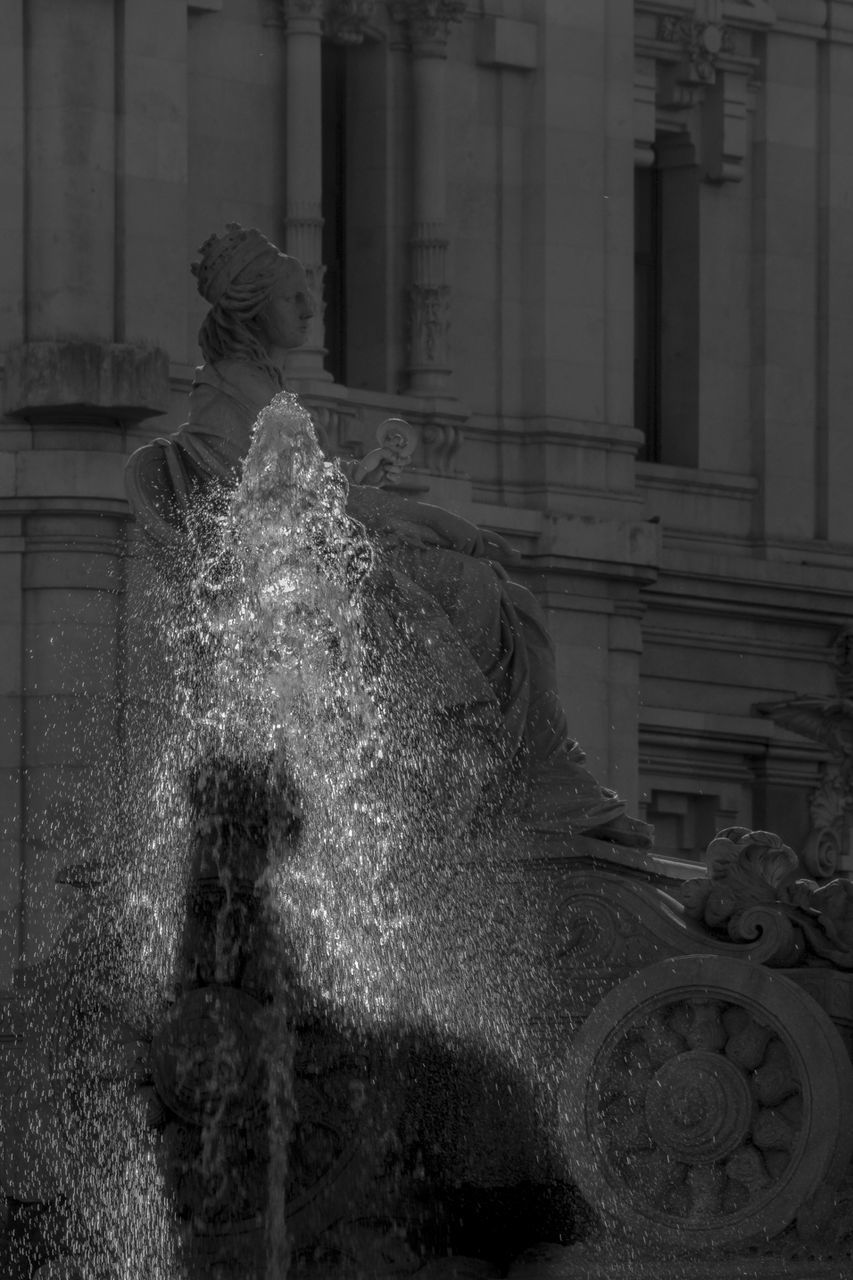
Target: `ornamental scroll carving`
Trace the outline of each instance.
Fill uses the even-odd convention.
[[[839,878],[822,885],[809,878],[800,857],[775,834],[735,827],[720,831],[706,851],[707,876],[687,881],[678,892],[687,916],[705,928],[712,937],[751,945],[760,938],[767,945],[766,964],[791,968],[801,964],[822,964],[847,971],[853,969],[853,882]]]

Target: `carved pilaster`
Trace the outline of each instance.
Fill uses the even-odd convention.
[[[323,221],[320,204],[287,200],[286,206],[285,229],[285,240],[287,252],[298,259],[305,268],[315,308],[314,323],[314,337],[323,332],[325,307],[324,286],[326,268],[322,261],[322,233]]]
[[[413,285],[410,289],[410,342],[411,360],[410,369],[413,381],[421,392],[440,390],[449,371],[449,353],[448,348],[450,291],[448,286],[435,286]]]
[[[465,0],[396,0],[391,9],[394,17],[405,24],[411,50],[414,118],[413,158],[413,211],[411,273],[409,293],[409,389],[417,394],[446,396],[450,371],[449,345],[450,313],[450,288],[447,277],[446,192],[447,179],[445,145],[446,133],[444,63],[451,22],[461,20],[466,7]]]
[[[444,227],[439,224],[420,224],[415,226],[412,244],[412,284],[409,292],[410,306],[410,374],[421,390],[440,389],[449,372],[450,289],[446,281],[446,260],[448,241],[440,234]]]
[[[309,341],[291,357],[288,368],[292,376],[328,379],[329,375],[324,371],[324,266],[322,262],[322,130],[321,49],[328,0],[283,0],[286,48],[285,233],[285,250],[301,261],[306,270],[314,301],[315,313]]]

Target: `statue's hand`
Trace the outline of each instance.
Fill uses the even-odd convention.
[[[350,477],[353,483],[380,488],[397,484],[402,474],[404,463],[397,452],[387,448],[373,449],[359,461],[352,470]]]

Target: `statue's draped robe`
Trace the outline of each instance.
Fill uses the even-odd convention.
[[[378,554],[366,594],[368,622],[379,648],[391,646],[399,661],[401,682],[409,680],[426,709],[451,711],[472,733],[487,736],[506,765],[523,753],[535,776],[546,779],[541,817],[548,819],[548,806],[559,810],[558,824],[580,830],[594,828],[624,813],[624,805],[580,766],[584,755],[570,738],[557,694],[554,655],[542,610],[529,591],[509,580],[502,566],[487,558],[477,531],[432,506],[372,487],[350,484],[347,511],[367,528]],[[189,420],[175,435],[150,442],[131,457],[127,471],[128,494],[142,527],[155,545],[179,546],[193,498],[217,485],[226,491],[238,481],[249,448],[255,418],[281,388],[259,367],[242,361],[225,361],[198,369],[189,400]]]

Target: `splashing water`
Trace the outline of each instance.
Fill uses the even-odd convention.
[[[346,514],[347,481],[319,449],[310,417],[295,396],[283,391],[259,417],[241,482],[232,493],[210,492],[193,507],[184,545],[143,605],[167,659],[162,673],[146,671],[140,683],[159,692],[159,707],[128,715],[128,741],[136,745],[120,807],[125,836],[102,854],[103,878],[90,899],[87,929],[73,968],[75,1022],[56,1072],[69,1101],[55,1146],[57,1181],[66,1191],[62,1249],[76,1257],[83,1280],[138,1276],[159,1280],[202,1274],[188,1253],[174,1162],[162,1157],[163,1093],[171,1086],[152,1076],[147,1050],[169,1017],[196,944],[188,930],[188,888],[199,878],[217,881],[214,957],[205,981],[233,986],[246,956],[233,922],[260,892],[263,1007],[255,1012],[266,1133],[257,1150],[266,1178],[263,1266],[250,1274],[280,1280],[290,1267],[284,1201],[294,1109],[291,1085],[295,1022],[315,1017],[325,1026],[355,1029],[386,1047],[414,1039],[468,1055],[546,1109],[549,1011],[555,1004],[552,981],[537,957],[538,912],[526,870],[512,855],[512,833],[503,823],[472,823],[484,781],[500,753],[479,728],[442,710],[410,639],[418,621],[403,618],[389,630],[382,604],[386,550]],[[205,1097],[197,1166],[207,1207],[223,1194],[216,1177],[228,1155],[229,1079],[243,1069],[240,1049],[224,1024],[198,1083],[193,1062],[179,1064],[172,1087]],[[447,1159],[447,1179],[479,1176],[471,1162],[500,1160],[494,1153],[470,1153],[469,1091],[453,1105],[446,1096],[422,1122],[433,1147],[456,1146]]]

